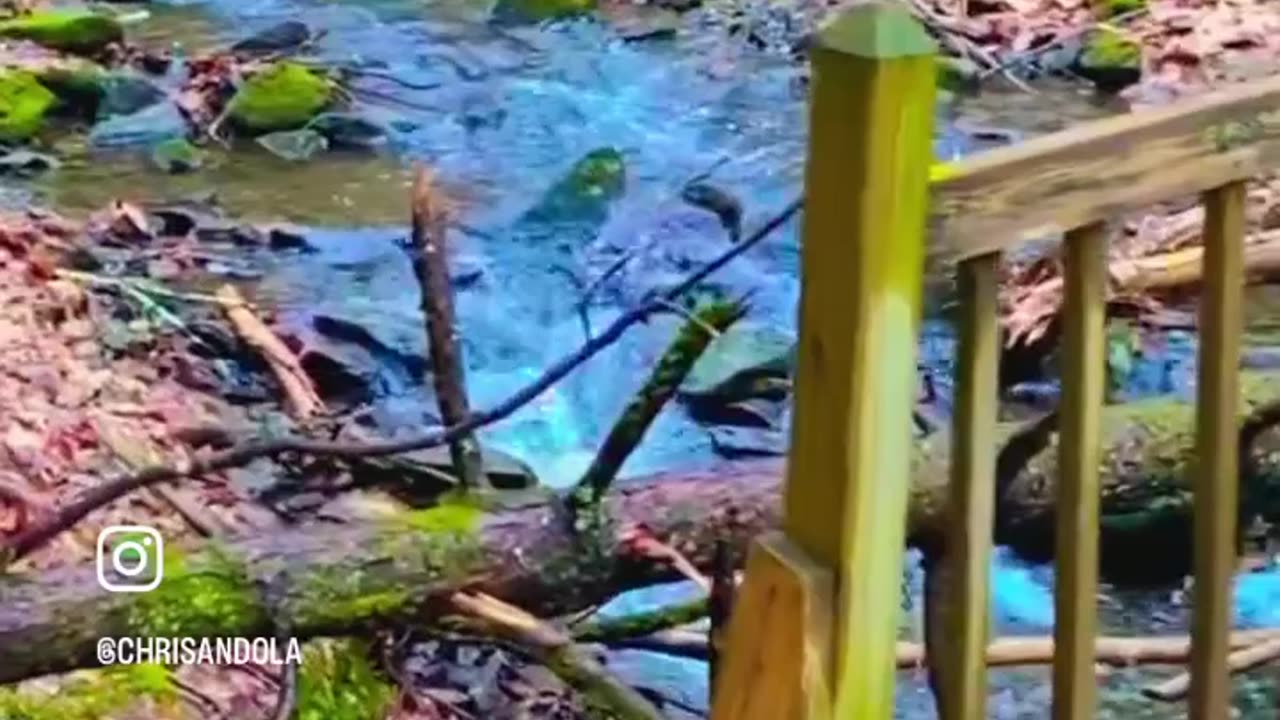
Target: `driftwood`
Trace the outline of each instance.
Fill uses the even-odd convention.
[[[1280,636],[1273,636],[1242,647],[1233,643],[1234,651],[1227,657],[1227,666],[1230,673],[1234,675],[1253,669],[1280,659]],[[1189,673],[1182,673],[1164,682],[1143,688],[1143,694],[1149,698],[1172,702],[1184,699],[1190,691],[1191,677]]]
[[[221,540],[189,552],[176,567],[167,567],[162,587],[146,594],[112,594],[100,589],[92,567],[54,569],[30,576],[0,576],[0,682],[90,665],[98,637],[132,634],[214,636],[271,633],[272,619],[255,588],[266,581],[282,587],[284,619],[298,636],[347,631],[419,611],[423,601],[465,590],[486,592],[542,617],[567,614],[599,603],[621,591],[671,577],[672,567],[637,555],[628,538],[638,526],[654,539],[676,549],[700,569],[712,568],[717,542],[723,542],[736,566],[750,538],[777,525],[782,461],[760,459],[706,470],[665,473],[616,485],[601,505],[604,521],[585,533],[573,527],[565,503],[555,499],[492,513],[452,508],[406,514],[404,522],[343,526],[322,525],[240,540]],[[1104,409],[1103,527],[1104,567],[1120,555],[1130,570],[1150,570],[1156,557],[1178,574],[1187,570],[1190,544],[1190,498],[1185,480],[1193,435],[1191,406],[1166,399]],[[1046,422],[1031,427],[1005,424],[1000,431],[1006,442],[997,462],[1001,491],[997,539],[1034,554],[1051,537],[1055,456]],[[1275,421],[1280,400],[1280,373],[1245,373],[1242,384],[1247,414],[1242,434],[1254,451],[1246,464],[1245,501],[1253,512],[1280,516],[1280,454],[1270,452],[1278,439],[1262,427]],[[934,435],[918,446],[908,519],[909,540],[924,545],[941,536],[948,461],[945,438]]]
[[[238,336],[259,353],[268,362],[284,393],[289,414],[302,421],[323,412],[325,407],[310,378],[302,368],[296,356],[249,308],[243,297],[234,286],[224,285],[218,289],[216,297],[223,302],[224,310]]]

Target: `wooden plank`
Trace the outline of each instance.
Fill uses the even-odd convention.
[[[911,413],[916,389],[916,333],[920,312],[935,90],[934,42],[901,5],[864,4],[851,8],[819,32],[813,55],[810,146],[807,166],[797,373],[783,525],[788,536],[820,564],[832,568],[837,577],[835,674],[836,716],[873,719],[890,717],[893,704],[894,660],[912,439]]]
[[[1231,589],[1234,570],[1238,496],[1237,415],[1242,308],[1245,183],[1236,181],[1205,194],[1205,276],[1200,304],[1200,339],[1197,380],[1197,425],[1194,488],[1194,570],[1190,715],[1191,720],[1218,720],[1229,716],[1228,636],[1231,620]]]
[[[1055,640],[1053,714],[1054,720],[1092,720],[1096,703],[1094,663],[1097,626],[1098,546],[1100,493],[1099,477],[1101,420],[1105,375],[1106,227],[1097,223],[1069,232],[1064,244],[1063,381],[1059,434],[1060,472],[1056,524]]]
[[[934,170],[931,258],[946,262],[1012,248],[1030,240],[1064,232],[1126,211],[1256,175],[1280,165],[1280,77],[1270,77],[1164,107],[1083,124],[1068,130],[980,154]]]
[[[987,686],[985,657],[989,628],[989,572],[994,516],[995,440],[999,351],[998,312],[998,254],[966,260],[959,268],[957,304],[961,312],[956,385],[953,455],[949,501],[949,530],[942,570],[949,603],[944,607],[943,666],[937,668],[943,697],[939,710],[942,720],[981,720],[986,717]]]
[[[748,557],[744,584],[739,591],[729,626],[728,647],[718,674],[711,720],[776,720],[785,719],[830,720],[832,696],[828,675],[830,663],[831,605],[834,589],[831,573],[814,562],[780,533],[770,533],[757,539]]]

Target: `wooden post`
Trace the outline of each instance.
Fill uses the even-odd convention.
[[[815,683],[830,688],[832,717],[870,719],[891,717],[912,434],[911,415],[916,387],[916,333],[921,300],[935,93],[935,44],[902,5],[865,4],[849,9],[819,32],[813,58],[810,148],[807,164],[799,344],[794,417],[783,526],[787,542],[834,578],[834,632],[828,639],[830,683]],[[714,718],[764,717],[727,713],[756,706],[742,700],[777,690],[767,682],[742,683],[745,673],[732,673],[729,665],[744,663],[758,667],[757,679],[795,674],[783,665],[785,654],[753,642],[746,633],[762,629],[734,623]],[[749,573],[738,612],[769,588]],[[790,585],[808,586],[798,577]]]

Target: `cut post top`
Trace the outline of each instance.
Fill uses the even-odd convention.
[[[817,47],[824,50],[872,59],[885,59],[935,55],[937,48],[936,44],[923,27],[906,8],[900,5],[880,2],[858,5],[840,13],[817,33]]]

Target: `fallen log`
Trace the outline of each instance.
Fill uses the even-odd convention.
[[[736,566],[750,538],[779,522],[781,460],[757,460],[704,470],[671,472],[617,484],[604,501],[605,522],[586,534],[575,531],[564,503],[557,498],[493,512],[450,506],[411,513],[384,523],[346,526],[319,525],[237,540],[215,541],[166,559],[164,583],[151,593],[109,593],[99,587],[93,567],[58,568],[31,575],[0,575],[0,683],[94,664],[96,641],[103,636],[195,636],[270,635],[274,621],[285,621],[299,637],[345,632],[420,614],[427,601],[465,590],[485,592],[543,617],[566,614],[604,601],[618,592],[671,578],[672,568],[635,556],[625,538],[638,525],[703,569],[711,567],[717,541],[724,541]],[[1102,558],[1126,557],[1131,569],[1147,570],[1161,562],[1184,573],[1189,556],[1190,498],[1185,476],[1193,442],[1192,407],[1173,400],[1157,399],[1104,409]],[[1050,423],[1039,423],[1030,429],[1009,423],[1000,427],[1004,445],[997,463],[1000,489],[998,540],[1035,552],[1041,538],[1052,538],[1053,481],[1056,471]],[[1246,373],[1242,380],[1243,403],[1242,445],[1252,448],[1243,495],[1250,512],[1280,517],[1280,452],[1280,438],[1265,430],[1280,417],[1280,373]],[[946,441],[937,433],[918,446],[908,520],[909,540],[922,545],[941,537],[947,461]],[[271,587],[282,600],[269,606],[260,598],[262,587]]]

